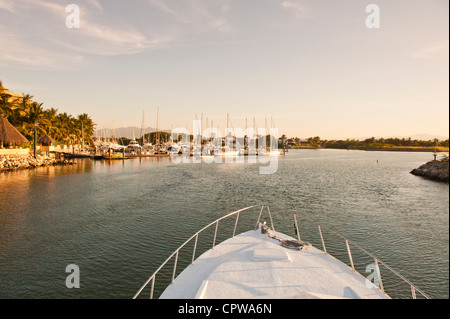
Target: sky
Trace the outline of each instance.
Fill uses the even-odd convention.
[[[99,128],[140,127],[143,119],[144,125],[168,129],[182,127],[192,131],[192,121],[202,116],[223,131],[228,113],[234,127],[245,128],[245,119],[261,128],[272,120],[280,135],[303,138],[318,136],[325,139],[407,136],[423,133],[449,137],[449,2],[445,0],[339,0],[126,0],[71,0],[67,1],[21,0],[0,0],[0,79],[4,86],[17,93],[29,93],[46,108],[53,107],[73,115],[88,113]],[[365,9],[371,3],[379,7],[379,28],[368,28],[366,19],[374,13]],[[79,7],[79,28],[67,28],[66,21],[72,21],[73,11],[65,12],[70,3]]]

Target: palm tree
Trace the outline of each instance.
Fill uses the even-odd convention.
[[[49,124],[48,120],[45,117],[43,106],[42,108],[43,103],[33,102],[28,104],[26,111],[27,114],[24,120],[25,126],[28,129],[29,133],[33,135],[34,147],[34,156],[36,156],[37,135],[38,131],[45,133],[44,127]]]
[[[0,116],[1,116],[7,119],[12,114],[13,110],[13,105],[11,102],[11,95],[1,92],[0,95]]]
[[[4,117],[24,135],[27,139],[36,141],[36,134],[39,132],[46,133],[50,135],[59,142],[65,142],[72,144],[79,142],[83,136],[85,140],[90,141],[94,134],[95,124],[88,114],[84,113],[79,115],[75,118],[66,113],[59,113],[57,108],[43,109],[43,103],[35,102],[30,94],[24,94],[20,97],[16,97],[9,92],[0,81],[0,116]]]
[[[75,117],[74,119],[71,115],[70,119],[67,124],[68,134],[69,140],[72,141],[72,144],[77,144],[81,139],[81,123],[80,125]]]
[[[14,98],[9,92],[9,91],[0,85],[0,116],[2,116],[8,120],[11,124],[15,124],[15,120],[20,116],[20,112],[19,111],[20,107],[19,98]]]
[[[69,140],[69,126],[72,119],[72,116],[67,114],[65,111],[64,113],[60,113],[56,116],[56,120],[55,125],[58,129],[57,133],[54,138],[58,140],[59,141],[68,142]]]
[[[78,115],[77,119],[79,127],[78,128],[81,132],[82,136],[84,140],[88,141],[92,140],[92,136],[94,135],[94,127],[95,125],[91,118],[90,118],[88,114],[84,113],[79,115]]]
[[[28,94],[24,94],[19,100],[19,98],[15,100],[16,107],[14,111],[10,117],[11,121],[10,122],[24,135],[29,139],[31,135],[30,131],[28,131],[29,127],[27,120],[30,104],[33,103],[32,98],[34,97]]]
[[[28,104],[26,111],[26,115],[24,121],[26,127],[30,133],[40,131],[46,134],[45,127],[49,125],[49,121],[46,119],[45,114],[43,107],[42,108],[43,103],[33,102]]]
[[[56,126],[57,122],[57,114],[58,110],[59,109],[51,108],[44,111],[44,116],[46,120],[44,127],[45,132],[54,138],[56,137],[60,129]]]

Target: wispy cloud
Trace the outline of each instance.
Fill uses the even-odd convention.
[[[82,28],[75,30],[71,39],[76,41],[61,41],[60,44],[76,52],[98,55],[109,56],[138,53],[144,50],[158,48],[172,40],[171,36],[156,36],[150,37],[140,32],[135,30],[130,26],[120,29],[85,21]]]
[[[164,0],[148,0],[149,4],[162,13],[167,15],[171,21],[180,24],[189,25],[194,29],[202,28],[206,33],[209,30],[216,30],[222,32],[226,32],[232,30],[225,16],[229,11],[229,1],[220,0],[215,2],[204,0],[186,0],[182,2],[178,1]]]
[[[68,29],[64,23],[67,15],[65,3],[40,0],[29,1],[21,0],[12,1],[8,0],[0,0],[0,12],[3,16],[0,20],[0,48],[0,64],[6,66],[16,65],[22,68],[57,69],[63,68],[86,60],[86,55],[103,55],[107,56],[137,53],[145,50],[158,48],[162,45],[171,41],[172,37],[163,33],[157,33],[147,29],[138,31],[133,25],[133,21],[114,16],[113,18],[105,17],[102,5],[96,0],[79,0],[81,24],[80,29]]]
[[[231,30],[231,26],[228,23],[226,19],[222,18],[219,18],[212,21],[212,26],[216,29],[222,32],[226,32]]]
[[[14,1],[12,0],[0,0],[0,13],[2,9],[10,12],[13,13],[14,11]]]
[[[282,7],[289,10],[293,12],[297,18],[301,19],[305,18],[307,14],[307,10],[306,6],[298,2],[290,1],[283,1],[281,5],[282,5]]]
[[[446,57],[448,60],[449,45],[449,41],[447,40],[445,41],[444,41],[432,43],[428,45],[410,53],[410,57],[417,59],[429,59]]]
[[[153,7],[161,12],[169,15],[176,19],[177,22],[183,23],[187,23],[191,22],[188,15],[187,14],[174,9],[169,5],[167,1],[161,0],[148,0],[148,1]]]
[[[2,26],[0,26],[0,34],[3,34],[0,38],[0,46],[3,50],[0,50],[0,65],[5,66],[15,66],[24,69],[63,69],[70,65],[76,65],[83,61],[83,56],[72,52],[62,52],[38,47],[30,43],[21,35],[13,33]]]
[[[196,41],[197,35],[229,33],[232,29],[226,16],[230,13],[230,0],[219,0],[215,2],[204,0],[186,0],[181,2],[177,0],[148,0],[140,5],[149,12],[145,18],[142,12],[135,14],[121,15],[120,9],[107,2],[100,2],[96,0],[79,0],[75,3],[80,7],[80,29],[69,29],[64,25],[67,16],[66,7],[72,1],[24,0],[0,0],[0,30],[2,30],[0,64],[5,65],[15,65],[25,68],[60,68],[69,64],[64,61],[86,61],[89,55],[109,56],[140,53],[146,50],[154,50],[168,45],[176,41]]]

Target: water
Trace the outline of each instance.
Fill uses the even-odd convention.
[[[259,175],[259,163],[229,164],[175,164],[168,159],[147,158],[112,162],[77,160],[77,165],[45,168],[0,174],[0,298],[131,298],[152,273],[177,247],[194,233],[217,218],[235,210],[255,204],[269,203],[293,211],[328,227],[369,251],[395,269],[433,298],[449,298],[449,185],[414,176],[408,172],[433,158],[430,153],[376,152],[332,150],[292,150],[284,157],[280,157],[277,172],[272,175]],[[80,289],[68,289],[65,284],[68,275],[65,271],[68,264],[77,264],[80,270]],[[345,243],[324,233],[327,249],[345,259]],[[395,297],[406,298],[410,296],[409,287],[392,283],[388,273],[382,269],[385,286],[394,286]],[[301,228],[302,236],[320,248],[316,233],[310,236]],[[363,270],[370,261],[354,261]],[[279,223],[283,218],[274,216],[274,224]],[[293,222],[288,220],[289,232]]]

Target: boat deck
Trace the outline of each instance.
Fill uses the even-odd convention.
[[[264,234],[259,230],[252,230],[236,236],[225,241],[206,252],[195,260],[194,264],[187,267],[166,289],[160,297],[162,299],[211,299],[266,298],[271,299],[280,298],[325,299],[344,298],[361,299],[368,298],[373,299],[390,298],[362,276],[343,263],[314,247],[303,250],[294,250],[282,247],[279,241]],[[295,239],[280,233],[274,232],[277,237],[289,240]]]

